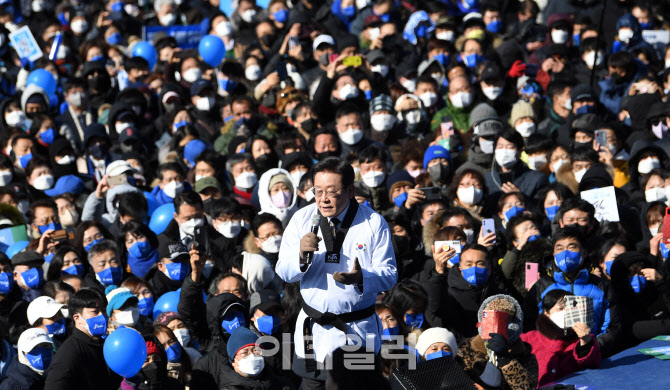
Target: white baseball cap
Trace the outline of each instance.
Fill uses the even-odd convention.
[[[39,328],[29,328],[22,333],[19,338],[17,345],[19,354],[31,352],[37,345],[45,343],[52,344],[52,342],[47,333],[46,330]]]
[[[134,170],[127,161],[123,160],[116,160],[109,164],[105,170],[105,174],[111,176],[109,177],[117,176],[123,173],[128,172],[134,172]]]
[[[41,318],[52,318],[62,309],[64,305],[56,302],[53,298],[46,296],[40,296],[34,300],[30,303],[27,309],[27,316],[29,323],[31,326],[35,324],[35,322]]]
[[[313,42],[313,51],[316,51],[319,45],[323,43],[327,43],[331,45],[331,46],[335,46],[335,41],[332,36],[326,34],[322,34],[317,37]]]

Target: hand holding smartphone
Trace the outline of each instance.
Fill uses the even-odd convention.
[[[488,234],[492,233],[495,235],[496,231],[495,224],[494,220],[491,218],[487,218],[489,219],[484,219],[482,222],[482,234],[481,232],[482,237],[486,237]],[[496,243],[496,240],[494,240],[493,243]]]
[[[538,263],[525,263],[525,286],[526,290],[530,290],[533,285],[539,280],[539,268]]]
[[[482,329],[481,333],[481,337],[483,340],[487,340],[491,339],[490,333],[497,333],[503,335],[508,340],[508,319],[509,315],[505,312],[501,311],[489,310],[484,310],[482,316],[482,321],[480,325]]]

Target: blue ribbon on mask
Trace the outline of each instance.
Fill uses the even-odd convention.
[[[489,272],[488,268],[483,268],[474,266],[469,268],[468,268],[461,271],[464,278],[468,283],[474,286],[482,286],[488,280]]]
[[[542,237],[538,234],[539,235],[535,235],[531,236],[528,238],[528,242],[531,242],[537,240],[541,238]]]
[[[576,252],[565,250],[554,256],[556,265],[560,268],[559,269],[565,273],[569,273],[577,269],[581,265],[582,261],[582,256],[580,252]]]
[[[424,315],[423,313],[411,314],[407,313],[409,314],[405,314],[405,323],[412,328],[418,329],[419,328],[423,325],[424,319]]]
[[[372,99],[372,90],[366,90],[365,92],[364,90],[364,95],[366,99],[367,101],[368,99],[368,101]]]
[[[243,312],[236,312],[234,313],[230,313],[225,316],[224,317],[221,323],[221,325],[224,331],[232,335],[233,330],[237,328],[246,326],[246,321]]]
[[[21,156],[19,159],[20,166],[25,169],[29,162],[32,158],[33,157],[32,153],[28,153],[28,154]]]
[[[44,259],[47,264],[50,264],[54,256],[54,252],[53,252],[49,254],[45,256],[44,255]]]
[[[256,319],[256,326],[258,330],[262,333],[266,335],[271,335],[275,333],[278,329],[280,325],[280,319],[273,315],[265,315]]]
[[[447,351],[439,350],[441,351],[434,352],[426,355],[426,360],[431,360],[440,358],[445,357],[451,356],[453,355],[449,352],[445,352]]]
[[[273,14],[273,15],[276,21],[280,23],[285,23],[288,19],[289,12],[285,9],[282,9],[274,13]]]
[[[39,133],[39,137],[45,144],[50,145],[52,144],[55,138],[55,134],[53,128],[48,128],[47,130],[41,133]]]
[[[613,260],[609,261],[606,261],[605,263],[607,276],[608,275],[612,276],[611,275],[611,269],[613,262]]]
[[[229,79],[219,79],[218,82],[220,88],[225,91],[230,93],[234,90],[237,85],[237,83],[236,82]]]
[[[449,63],[450,57],[449,55],[445,55],[444,53],[440,53],[440,54],[433,56],[432,58],[438,61],[441,65],[445,66]]]
[[[480,63],[483,61],[484,57],[478,54],[472,54],[464,57],[463,58],[463,63],[469,68],[474,68]]]

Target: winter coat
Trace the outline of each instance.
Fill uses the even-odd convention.
[[[478,143],[475,143],[470,146],[468,153],[467,161],[459,167],[455,172],[458,173],[466,169],[473,169],[479,172],[484,176],[491,170],[494,154],[487,154],[482,151]]]
[[[508,364],[500,368],[502,376],[502,382],[500,387],[495,389],[503,389],[524,390],[536,388],[537,384],[538,363],[535,357],[531,352],[531,346],[522,342],[520,339],[512,344],[508,352],[512,359]],[[480,386],[485,389],[494,389],[488,386],[479,379],[488,361],[487,350],[481,337],[478,335],[474,337],[466,340],[459,346],[458,356],[463,360],[466,373]]]
[[[582,347],[579,340],[567,337],[562,330],[552,322],[550,318],[544,315],[540,315],[537,320],[537,330],[531,331],[521,335],[521,340],[532,347],[532,353],[536,356],[538,367],[538,387],[544,386],[569,374],[589,368],[598,368],[601,360],[600,350],[597,342],[592,341],[588,344]],[[595,339],[595,335],[591,336]]]
[[[105,198],[98,198],[94,192],[89,195],[83,207],[81,218],[82,221],[100,221],[107,229],[118,220],[118,212],[114,205],[114,200],[118,195],[131,192],[140,192],[140,190],[128,184],[114,186],[107,191]]]
[[[94,389],[99,390],[117,390],[122,378],[111,370],[104,361],[103,350],[104,339],[95,340],[80,330],[75,328],[71,336],[62,344],[54,358],[47,374],[45,390],[54,390],[58,389],[69,390],[81,389],[86,390]]]
[[[45,380],[45,376],[40,374],[33,370],[28,366],[19,362],[17,356],[14,356],[9,365],[10,366],[7,373],[7,377],[0,385],[0,390],[40,390],[44,389]]]
[[[199,382],[195,383],[191,381],[190,388],[195,389],[211,390],[223,388],[248,389],[254,390],[258,389],[269,390],[286,390],[294,388],[288,381],[281,377],[274,375],[271,368],[266,366],[259,376],[254,378],[242,376],[233,369],[228,358],[224,358],[219,354],[215,352],[216,358],[211,360],[208,368],[214,370],[214,383],[205,383]],[[209,355],[199,361],[195,366],[201,366],[193,369],[204,368],[204,366],[199,363],[208,361]]]
[[[541,189],[549,185],[547,177],[540,172],[531,170],[522,161],[518,161],[512,169],[510,173],[512,176],[512,181],[528,199],[536,199]],[[503,194],[502,189],[502,181],[500,175],[501,169],[498,164],[494,161],[492,168],[485,176],[486,185],[488,189],[490,198],[496,200]],[[497,209],[497,206],[490,209]]]

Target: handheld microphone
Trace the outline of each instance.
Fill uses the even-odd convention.
[[[312,226],[311,232],[315,234],[316,235],[318,234],[320,219],[318,213],[315,213],[312,218],[311,220]],[[305,255],[306,264],[311,264],[312,261],[314,256],[314,252],[306,252]]]

